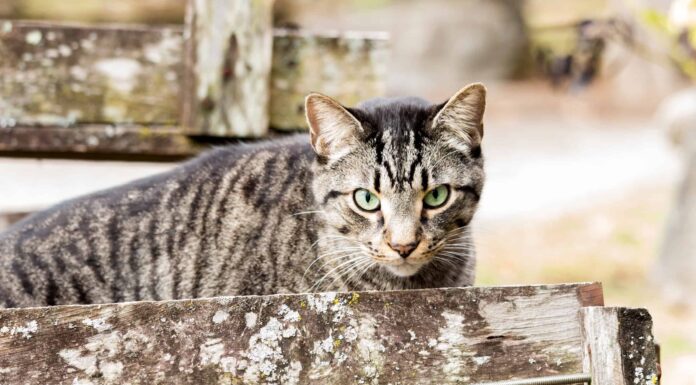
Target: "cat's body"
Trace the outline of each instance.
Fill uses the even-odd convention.
[[[17,307],[80,303],[97,303],[326,290],[380,290],[469,285],[473,283],[474,254],[468,229],[483,184],[482,161],[477,145],[466,147],[470,153],[448,156],[441,139],[428,130],[442,106],[437,107],[408,99],[398,109],[386,102],[349,111],[361,121],[360,136],[343,138],[346,149],[339,156],[323,147],[322,139],[335,141],[337,136],[318,136],[319,122],[313,121],[312,141],[305,135],[248,145],[242,144],[216,149],[169,172],[66,202],[22,221],[0,235],[0,307]],[[406,202],[419,202],[428,189],[428,181],[445,178],[452,195],[447,204],[427,215],[418,213],[414,220],[407,219]],[[377,235],[386,238],[397,231],[395,226],[402,226],[398,233],[418,237],[418,250],[411,250],[413,258],[379,249],[384,246],[365,237]],[[381,196],[383,208],[374,213],[354,208],[354,192],[368,182]],[[460,167],[462,161],[471,169],[459,176],[446,170]],[[383,121],[404,120],[396,129]],[[388,206],[392,190],[395,204]]]
[[[225,294],[262,294],[300,290],[304,263],[298,259],[316,240],[316,215],[292,215],[307,210],[307,202],[311,202],[311,166],[313,153],[306,136],[254,145],[240,145],[217,149],[170,172],[67,202],[20,222],[0,237],[0,304],[10,307],[42,304],[89,303],[204,297]],[[292,269],[293,274],[281,273]]]

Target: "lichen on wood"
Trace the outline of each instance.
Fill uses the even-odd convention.
[[[658,370],[657,366],[658,358],[652,332],[652,318],[646,309],[594,307],[589,307],[581,310],[581,317],[583,328],[583,364],[584,370],[592,375],[592,385],[654,385],[658,383]]]
[[[0,127],[0,154],[28,154],[57,155],[62,154],[74,156],[85,154],[104,157],[115,156],[127,156],[131,159],[135,156],[162,157],[179,159],[193,155],[207,148],[181,133],[180,127],[170,126],[121,125],[93,125],[83,124],[72,127],[40,127],[30,126]]]
[[[147,125],[181,126],[181,113],[193,100],[185,103],[181,100],[185,92],[191,96],[194,90],[184,85],[184,43],[183,28],[176,26],[89,26],[70,24],[0,20],[0,128],[20,126],[77,127],[82,124]],[[273,39],[273,60],[270,87],[270,113],[261,89],[258,97],[249,97],[249,105],[231,111],[241,112],[244,107],[250,109],[245,119],[255,119],[258,114],[269,113],[264,126],[246,133],[244,123],[228,131],[225,125],[211,121],[213,131],[179,129],[183,132],[196,135],[257,136],[270,125],[281,130],[301,129],[305,127],[303,105],[304,96],[313,90],[332,95],[348,105],[383,94],[387,68],[388,42],[384,34],[348,32],[340,33],[313,33],[276,28]],[[246,83],[237,82],[235,87],[252,84],[259,87],[259,77]],[[239,65],[241,72],[234,76],[244,76],[245,66]],[[226,84],[231,87],[235,79],[229,79]],[[214,86],[218,80],[207,79]],[[186,112],[187,120],[193,116]]]
[[[121,123],[172,124],[178,121],[182,65],[180,29],[167,27],[110,26],[90,27],[64,24],[58,26],[51,23],[0,21],[0,126],[29,125],[47,125],[68,126],[81,123]]]
[[[388,37],[387,33],[368,32],[326,33],[318,35],[296,30],[275,30],[271,90],[271,127],[281,130],[298,130],[307,128],[304,113],[304,97],[311,92],[320,92],[332,96],[348,106],[353,106],[359,102],[371,98],[384,95],[389,53]]]
[[[188,5],[186,28],[186,66],[184,92],[184,103],[182,107],[182,123],[189,133],[199,135],[253,137],[263,137],[268,129],[268,111],[272,45],[272,12],[273,0],[191,0]]]
[[[581,331],[578,312],[583,306],[602,305],[601,287],[597,284],[480,288],[457,288],[390,292],[328,293],[240,297],[80,306],[0,310],[0,383],[55,384],[147,384],[156,383],[181,384],[455,384],[550,374],[574,373],[582,369]]]

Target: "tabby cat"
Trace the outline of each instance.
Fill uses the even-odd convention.
[[[469,225],[485,182],[480,144],[483,133],[482,119],[485,106],[485,87],[476,83],[459,91],[444,104],[433,105],[419,98],[375,99],[350,109],[321,94],[308,95],[305,107],[311,134],[250,144],[241,144],[215,149],[171,171],[65,202],[21,221],[0,236],[0,307],[11,307],[148,300],[334,290],[384,290],[472,285],[474,276],[475,257]]]

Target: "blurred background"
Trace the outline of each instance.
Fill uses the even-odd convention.
[[[604,284],[606,305],[647,307],[654,317],[656,338],[662,345],[663,384],[696,384],[696,79],[696,2],[692,0],[524,0],[344,0],[340,1],[276,0],[274,25],[316,31],[387,31],[391,37],[384,92],[388,95],[418,95],[440,103],[468,82],[483,81],[489,90],[484,142],[488,179],[475,225],[479,257],[477,285],[492,285],[600,281]],[[86,160],[4,153],[0,160],[0,230],[28,213],[78,195],[170,169],[178,161]],[[185,0],[62,0],[1,0],[1,19],[33,19],[96,23],[183,24]]]

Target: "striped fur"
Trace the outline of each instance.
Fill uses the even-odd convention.
[[[0,235],[0,308],[81,303],[96,303],[329,290],[394,289],[470,285],[473,281],[474,256],[469,227],[483,184],[483,161],[477,144],[453,148],[439,131],[436,115],[444,105],[434,106],[419,99],[376,100],[349,110],[364,130],[351,137],[351,150],[331,162],[315,153],[306,135],[257,143],[234,145],[213,150],[169,172],[72,200],[27,218]],[[380,250],[386,233],[397,231],[399,223],[411,223],[429,242],[419,257],[429,259],[411,275],[395,274]],[[392,213],[368,217],[352,208],[352,191],[362,186],[378,190]],[[441,213],[416,213],[425,189],[435,183],[452,185],[452,200]]]

